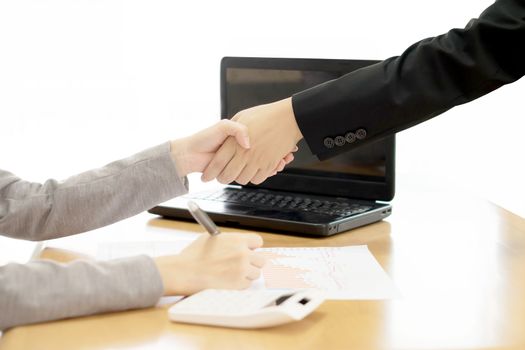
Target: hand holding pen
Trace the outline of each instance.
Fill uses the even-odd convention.
[[[164,285],[164,295],[190,295],[205,289],[244,289],[250,287],[253,280],[258,279],[261,273],[261,269],[265,263],[265,258],[261,252],[255,250],[262,247],[263,241],[259,235],[252,233],[225,233],[219,234],[219,230],[206,213],[193,202],[188,202],[188,208],[199,224],[204,227],[209,234],[201,234],[190,244],[177,255],[163,256],[155,258],[156,263]]]

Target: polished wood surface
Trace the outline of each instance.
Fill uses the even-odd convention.
[[[486,201],[453,191],[438,191],[419,187],[415,190],[398,191],[392,216],[384,221],[332,237],[322,239],[262,233],[266,246],[336,246],[366,244],[401,291],[402,297],[394,300],[376,301],[328,301],[303,321],[263,330],[238,330],[171,323],[167,319],[166,306],[155,308],[94,316],[20,327],[7,331],[0,340],[0,350],[28,349],[278,349],[525,349],[525,220]],[[108,228],[97,235],[127,235],[131,232],[172,236],[201,230],[197,225],[158,219],[144,214]]]

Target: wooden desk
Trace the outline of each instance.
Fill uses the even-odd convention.
[[[394,213],[388,220],[326,239],[318,239],[263,233],[266,246],[334,246],[366,244],[399,288],[404,298],[384,301],[328,301],[304,321],[264,330],[236,330],[169,323],[164,307],[74,319],[16,328],[6,332],[0,342],[1,350],[35,349],[279,349],[525,349],[525,220],[483,200],[451,192],[427,191],[418,188],[417,192],[403,191],[398,193],[394,205]],[[162,230],[175,234],[179,232],[200,230],[196,225],[155,219],[145,214],[108,228],[112,231],[144,230],[150,232]]]

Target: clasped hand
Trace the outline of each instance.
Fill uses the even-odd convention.
[[[293,152],[297,151],[297,142],[303,137],[296,123],[291,104],[291,99],[286,99],[269,104],[258,106],[241,111],[230,120],[223,120],[214,125],[191,136],[176,140],[171,142],[172,153],[178,172],[182,176],[195,172],[203,172],[202,181],[208,181],[215,179],[224,184],[234,181],[244,185],[248,183],[259,184],[280,171],[294,159]]]
[[[234,181],[244,185],[248,183],[259,184],[280,171],[294,159],[293,152],[297,151],[297,143],[303,137],[296,123],[290,98],[280,101],[247,109],[237,114],[231,119],[247,127],[251,144],[250,148],[243,148],[241,144],[230,138],[219,148],[205,169],[202,177],[202,181],[209,181],[215,178],[221,183],[226,184]]]

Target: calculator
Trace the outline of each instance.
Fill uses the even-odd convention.
[[[318,290],[311,289],[292,291],[258,290],[228,290],[208,289],[185,298],[168,309],[170,321],[237,328],[259,328],[270,327],[301,320],[314,310],[325,300],[324,293]]]

